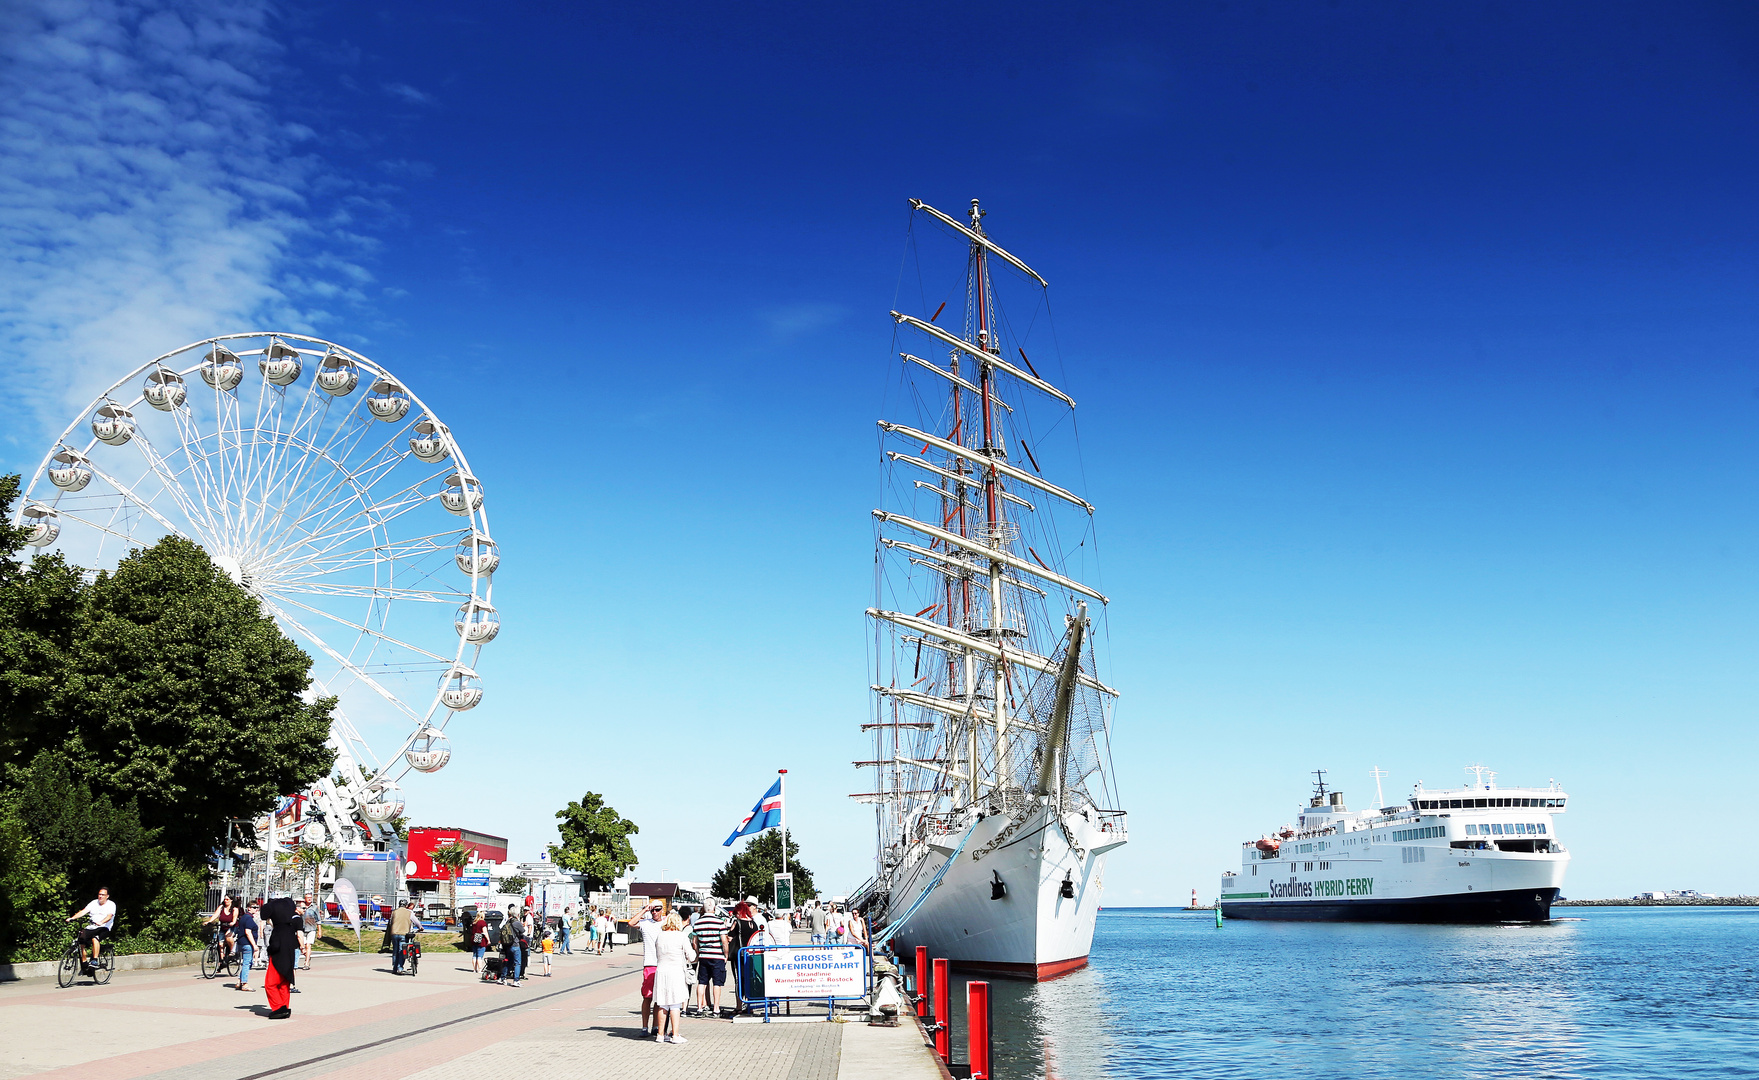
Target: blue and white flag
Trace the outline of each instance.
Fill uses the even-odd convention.
[[[722,846],[731,846],[738,837],[760,832],[765,829],[780,826],[782,814],[782,782],[779,778],[745,817],[738,828],[728,837]]]

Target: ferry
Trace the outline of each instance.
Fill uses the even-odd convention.
[[[1343,792],[1327,788],[1324,770],[1316,770],[1314,791],[1294,824],[1242,844],[1241,870],[1223,874],[1219,904],[1223,917],[1235,919],[1452,923],[1535,922],[1549,920],[1551,904],[1558,898],[1570,855],[1558,839],[1557,817],[1565,812],[1569,796],[1553,780],[1546,788],[1497,787],[1494,771],[1471,765],[1472,781],[1459,789],[1431,790],[1418,783],[1406,803],[1353,812],[1345,805]]]

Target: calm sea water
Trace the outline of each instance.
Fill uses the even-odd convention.
[[[1759,1078],[1759,908],[1559,908],[1560,919],[1544,926],[1477,927],[1229,922],[1218,931],[1212,914],[1165,909],[1112,909],[1099,916],[1089,968],[1043,985],[993,980],[997,1078],[1171,1077],[1430,1080],[1489,1078]],[[965,1057],[963,984],[955,986],[955,1058]]]

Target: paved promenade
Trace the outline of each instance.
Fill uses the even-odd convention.
[[[541,1080],[548,1077],[615,1077],[713,1074],[720,1080],[851,1080],[882,1076],[896,1080],[934,1080],[940,1073],[913,1027],[871,1030],[857,1023],[758,1024],[686,1019],[680,1029],[689,1042],[675,1046],[638,1038],[640,950],[620,949],[615,956],[557,956],[552,978],[529,974],[518,989],[477,982],[464,954],[428,952],[416,977],[390,975],[388,955],[317,955],[312,971],[299,971],[292,1019],[270,1021],[258,971],[249,994],[236,991],[229,980],[204,980],[196,968],[116,973],[107,987],[81,982],[63,991],[51,979],[0,984],[0,1080],[22,1077],[116,1080],[158,1076],[211,1080],[358,1078],[362,1080]],[[796,1011],[822,1013],[822,1006],[800,1006]]]

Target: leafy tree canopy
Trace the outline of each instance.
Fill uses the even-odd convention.
[[[281,793],[303,789],[326,773],[334,756],[326,744],[334,698],[306,704],[300,697],[309,685],[310,660],[194,542],[174,536],[127,555],[113,572],[101,572],[89,583],[59,555],[37,555],[27,567],[15,563],[20,537],[10,529],[0,535],[0,762],[8,767],[7,787],[17,786],[24,763],[45,748],[58,751],[75,777],[116,806],[137,805],[140,822],[177,861],[189,866],[201,865],[224,835],[226,819],[268,812]],[[0,520],[4,520],[17,493],[17,477],[0,478]]]
[[[588,892],[607,890],[616,878],[626,873],[638,863],[629,838],[640,831],[633,821],[622,817],[605,803],[601,794],[587,792],[581,800],[570,802],[566,808],[556,813],[563,844],[549,846],[551,858],[559,867],[581,874]]]
[[[715,874],[711,883],[711,891],[717,897],[742,899],[747,895],[756,895],[765,903],[774,903],[774,875],[783,871],[782,860],[782,832],[778,829],[768,829],[754,837]],[[787,871],[793,875],[795,903],[816,898],[817,894],[811,871],[798,861],[799,844],[789,837],[787,844]],[[744,892],[740,891],[742,877]]]

